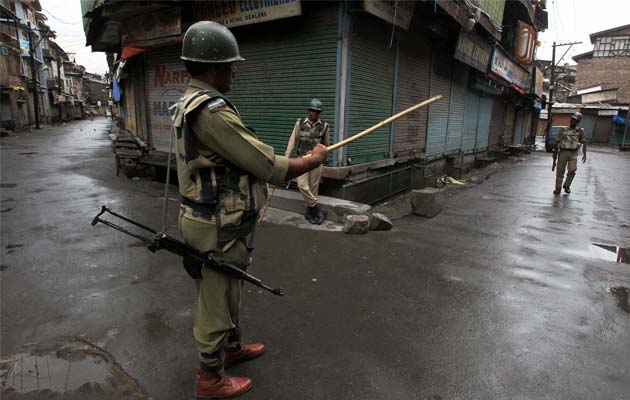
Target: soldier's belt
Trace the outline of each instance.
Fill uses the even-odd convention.
[[[210,218],[216,214],[216,204],[204,204],[196,202],[185,197],[182,197],[182,202],[181,200],[182,205],[188,206],[194,211],[198,212],[202,217]]]

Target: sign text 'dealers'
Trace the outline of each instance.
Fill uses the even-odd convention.
[[[232,27],[252,24],[284,18],[301,15],[301,8],[300,1],[296,0],[221,0],[219,1],[213,1],[203,2],[197,5],[193,10],[193,16],[195,21],[210,20],[220,23],[228,27]]]

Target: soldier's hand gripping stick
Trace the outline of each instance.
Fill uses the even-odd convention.
[[[224,261],[211,253],[202,253],[188,245],[164,233],[119,214],[112,211],[107,206],[102,206],[100,213],[94,218],[91,224],[94,226],[100,223],[140,240],[146,244],[148,249],[153,252],[163,249],[175,254],[192,258],[201,263],[205,266],[236,279],[241,279],[279,296],[283,296],[283,288],[272,288],[266,285],[258,278],[235,266]],[[153,238],[134,233],[116,224],[101,218],[104,213],[108,213],[141,229],[155,235]]]
[[[557,159],[555,152],[552,157],[553,158],[552,167],[552,173],[555,170]]]
[[[441,99],[444,96],[440,95],[437,95],[402,111],[380,122],[371,127],[348,138],[339,142],[334,144],[327,147],[327,151],[330,152],[346,145],[383,127],[408,114]]]

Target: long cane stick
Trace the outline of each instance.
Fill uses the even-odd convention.
[[[327,147],[328,152],[335,150],[363,137],[406,115],[443,98],[443,95],[437,95],[402,111],[386,119],[367,129],[337,143]],[[260,222],[264,221],[275,189],[275,186],[267,200]],[[302,157],[308,157],[311,155],[309,154]]]

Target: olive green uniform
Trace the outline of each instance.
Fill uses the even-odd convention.
[[[185,242],[201,252],[212,252],[226,261],[243,268],[248,267],[250,260],[247,238],[257,222],[259,209],[264,205],[267,194],[266,182],[278,184],[284,180],[289,164],[288,157],[276,156],[272,147],[261,142],[252,131],[243,124],[236,108],[225,96],[203,82],[192,78],[185,94],[176,105],[173,119],[177,142],[177,165],[180,191],[182,202],[179,218],[179,228]],[[202,363],[213,368],[221,368],[226,347],[237,345],[240,340],[239,316],[241,281],[231,278],[207,268],[201,268],[202,277],[198,282],[198,298],[193,331]]]
[[[306,118],[297,120],[289,140],[285,154],[287,157],[293,157],[304,156],[318,144],[329,146],[330,140],[329,127],[328,123],[324,122],[319,119],[313,122]],[[302,194],[306,204],[309,207],[314,207],[318,201],[317,195],[322,173],[322,166],[321,166],[302,175],[297,178],[298,188]]]
[[[556,147],[558,150],[556,178],[556,189],[571,187],[570,186],[577,170],[577,164],[579,145],[587,143],[583,128],[572,128],[568,126],[561,128],[558,134],[556,142]],[[565,169],[568,169],[566,179],[563,184]]]

